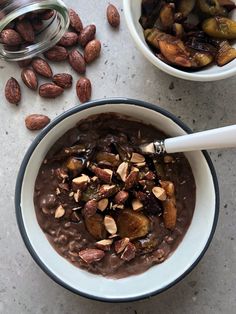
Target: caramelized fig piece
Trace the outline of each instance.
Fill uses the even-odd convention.
[[[175,5],[172,3],[167,3],[161,8],[159,18],[160,18],[160,22],[163,29],[167,31],[171,29],[174,23],[174,19]]]
[[[76,157],[71,157],[67,160],[66,165],[66,166],[70,171],[74,171],[78,174],[83,170],[84,166],[84,159]]]
[[[219,66],[223,66],[228,63],[235,59],[236,57],[236,49],[231,46],[230,45],[227,41],[223,41],[220,46],[220,49],[219,49],[215,59],[217,63]]]
[[[104,224],[104,220],[103,216],[99,214],[95,214],[95,215],[89,217],[85,217],[85,224],[88,231],[96,240],[101,240],[106,238],[107,234]]]
[[[149,44],[158,49],[159,49],[159,40],[166,37],[167,35],[164,33],[155,28],[151,29],[146,29],[144,32],[144,36],[148,44]]]
[[[197,0],[197,5],[201,12],[207,15],[215,16],[218,15],[223,15],[223,16],[227,15],[227,11],[224,7],[220,6],[219,1],[217,0]]]
[[[163,215],[164,223],[166,228],[172,230],[174,229],[176,225],[177,215],[177,210],[175,202],[173,198],[170,198],[163,202],[164,211]]]
[[[119,156],[112,153],[104,152],[98,152],[96,156],[96,162],[100,165],[115,167],[116,167],[120,164],[119,157]]]
[[[159,0],[146,0],[142,1],[142,15],[139,21],[142,26],[144,29],[151,28],[153,27],[155,23],[159,16],[160,10],[164,2],[165,1]]]
[[[130,239],[131,240],[139,238],[146,236],[149,231],[150,227],[150,221],[144,214],[128,209],[122,210],[118,217],[117,221],[118,233],[122,239],[126,237]]]
[[[197,67],[195,68],[203,67],[207,66],[213,62],[214,58],[214,57],[211,53],[203,52],[196,52],[193,54],[192,61],[192,67]]]
[[[196,4],[196,0],[180,0],[179,2],[178,0],[178,4],[177,11],[181,13],[182,13],[183,16],[186,17],[191,13],[194,8],[195,4]]]
[[[138,253],[143,254],[149,253],[154,251],[157,247],[159,243],[158,239],[156,237],[152,236],[151,237],[147,236],[148,237],[144,237],[146,238],[136,240],[134,243],[138,252]]]
[[[181,39],[185,36],[185,32],[183,27],[182,24],[178,23],[174,23],[173,26],[173,32],[176,37],[180,39]]]
[[[236,21],[223,17],[213,17],[215,18],[210,18],[205,20],[202,25],[202,28],[204,32],[210,36],[217,38],[224,39],[236,39]]]
[[[122,161],[126,161],[129,160],[130,154],[128,150],[128,147],[125,147],[125,146],[118,143],[114,143],[114,145],[118,153],[120,158]]]
[[[188,50],[186,48],[183,42],[175,37],[170,35],[166,35],[165,39],[159,40],[159,47],[162,54],[170,63],[183,67],[187,67],[188,68],[192,67],[192,63],[190,58],[190,54]]]
[[[193,38],[188,38],[190,39],[186,42],[186,46],[195,50],[201,51],[202,52],[206,52],[212,54],[214,56],[216,53],[216,48],[212,45],[208,43],[203,42],[199,39],[195,37],[191,37]]]

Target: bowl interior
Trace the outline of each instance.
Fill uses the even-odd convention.
[[[155,292],[163,289],[177,280],[186,272],[189,270],[199,257],[207,244],[211,236],[215,218],[215,212],[216,200],[214,184],[210,168],[202,152],[188,153],[186,155],[192,168],[196,183],[196,206],[191,224],[183,240],[176,251],[162,264],[151,268],[143,274],[118,280],[107,279],[103,277],[91,274],[74,266],[58,254],[51,246],[38,224],[35,213],[33,201],[34,186],[36,177],[40,166],[47,152],[55,141],[80,120],[85,118],[91,115],[106,112],[115,112],[124,114],[155,126],[172,136],[181,135],[187,133],[175,122],[161,113],[144,107],[131,104],[114,103],[112,104],[103,104],[93,107],[83,106],[77,107],[78,112],[69,115],[62,121],[54,126],[38,144],[32,153],[25,170],[21,189],[20,200],[20,206],[17,215],[22,215],[22,225],[21,227],[28,249],[31,244],[30,252],[34,251],[33,255],[37,255],[43,269],[57,281],[60,281],[63,285],[72,290],[91,297],[114,301],[138,298],[149,295]]]
[[[143,30],[139,22],[139,19],[141,15],[141,6],[142,0],[134,0],[136,1],[128,0],[123,0],[124,11],[128,27],[132,36],[136,43],[139,48],[146,58],[156,66],[167,73],[180,78],[197,81],[207,81],[223,79],[231,76],[236,73],[236,59],[233,61],[222,67],[216,65],[212,65],[206,68],[201,69],[200,71],[192,72],[191,73],[179,70],[163,62],[156,57],[152,52],[144,39]],[[236,20],[236,10],[233,10],[231,17]],[[234,43],[232,47],[236,48],[236,43]]]

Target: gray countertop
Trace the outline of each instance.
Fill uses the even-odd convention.
[[[11,75],[20,80],[20,71],[16,64],[0,61],[0,84],[1,102],[0,106],[1,118],[0,128],[1,140],[0,159],[2,163],[0,169],[0,275],[0,313],[8,314],[15,313],[53,314],[62,313],[110,313],[114,314],[123,313],[133,314],[138,313],[182,313],[219,313],[230,314],[235,312],[236,302],[235,286],[236,282],[236,195],[236,164],[235,149],[210,152],[218,175],[221,197],[220,215],[217,230],[211,245],[206,254],[199,264],[185,279],[169,290],[148,300],[123,304],[109,304],[93,301],[74,295],[56,284],[44,274],[31,258],[23,243],[17,227],[14,209],[14,187],[19,166],[26,150],[36,135],[24,127],[24,116],[33,113],[44,113],[53,118],[78,103],[75,88],[65,92],[63,96],[53,101],[44,101],[34,93],[24,88],[21,104],[17,107],[6,102],[4,95],[5,82]],[[85,24],[94,22],[98,28],[97,36],[103,43],[102,57],[88,68],[87,76],[91,79],[93,86],[93,99],[114,96],[123,96],[145,100],[163,107],[178,116],[195,131],[232,124],[236,122],[236,77],[213,83],[195,83],[173,78],[159,71],[147,61],[136,48],[128,32],[122,11],[121,14],[122,22],[120,32],[112,31],[106,22],[105,11],[108,1],[81,0],[77,1],[66,1],[66,3],[79,11]],[[70,65],[62,64],[54,67],[55,72],[71,72]],[[113,2],[122,10],[121,1],[115,0]],[[78,77],[74,72],[74,78]]]

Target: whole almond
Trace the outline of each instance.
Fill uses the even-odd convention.
[[[77,95],[81,103],[84,103],[90,100],[91,96],[92,88],[90,80],[84,77],[82,78],[80,78],[77,83],[76,88]]]
[[[119,27],[120,23],[120,15],[117,9],[114,5],[110,4],[107,8],[107,19],[110,25],[115,28]]]
[[[84,50],[84,58],[87,64],[92,62],[99,57],[101,50],[101,45],[100,41],[95,39],[95,40],[90,41],[86,46]]]
[[[28,59],[19,61],[18,62],[19,67],[23,68],[29,66],[31,63],[32,62],[32,58]]]
[[[43,10],[42,14],[41,12],[40,14],[40,18],[43,20],[48,20],[52,18],[54,14],[54,10],[48,9],[47,10]]]
[[[71,66],[76,72],[80,74],[84,74],[86,71],[86,64],[84,58],[77,49],[73,49],[69,54],[69,62]]]
[[[33,114],[26,117],[25,122],[26,127],[30,130],[39,130],[43,129],[46,125],[50,123],[50,120],[48,116],[37,114]]]
[[[32,26],[32,25],[29,20],[23,19],[25,20],[19,21],[16,24],[16,30],[26,42],[33,43],[35,40],[35,35],[34,30]]]
[[[88,264],[90,264],[94,262],[100,261],[105,255],[104,251],[99,249],[84,249],[86,250],[81,250],[79,253],[79,257],[85,262]]]
[[[38,57],[39,58],[34,58],[32,62],[32,66],[36,73],[41,74],[39,75],[46,77],[46,78],[50,78],[54,75],[53,74],[52,70],[49,64],[43,59]]]
[[[1,43],[5,44],[9,46],[16,46],[22,43],[22,39],[19,33],[12,29],[6,29],[1,32],[0,39]]]
[[[38,81],[37,77],[35,73],[32,69],[26,68],[22,70],[21,75],[22,80],[28,88],[32,89],[33,90],[37,90],[38,85]]]
[[[36,18],[32,20],[31,23],[33,28],[35,32],[37,32],[41,30],[42,30],[43,26],[44,26],[43,21],[37,18]]]
[[[73,32],[66,32],[58,43],[60,45],[64,47],[70,47],[76,45],[78,41],[78,37],[77,33]]]
[[[85,47],[90,41],[94,39],[96,32],[96,26],[92,24],[87,26],[81,31],[81,32],[78,37],[78,40],[81,46]]]
[[[48,83],[41,85],[39,88],[39,94],[41,97],[48,98],[55,98],[59,96],[64,92],[63,88],[53,83]]]
[[[68,53],[66,49],[64,47],[56,45],[44,53],[44,56],[51,61],[58,62],[60,62],[66,60],[68,57]]]
[[[53,80],[54,83],[59,86],[65,89],[68,88],[70,88],[72,85],[73,79],[71,75],[66,73],[59,73],[61,74],[54,75],[52,80]]]
[[[70,9],[69,12],[70,22],[70,26],[78,33],[80,33],[83,28],[83,25],[81,20],[78,14],[72,9]]]
[[[5,96],[8,101],[13,104],[17,104],[16,105],[20,102],[21,98],[21,93],[20,86],[16,79],[12,77],[7,81],[5,88]]]

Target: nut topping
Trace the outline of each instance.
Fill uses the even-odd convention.
[[[90,200],[84,205],[83,212],[84,216],[88,217],[93,216],[96,212],[98,204],[97,203],[95,200]]]
[[[130,260],[134,259],[136,251],[136,249],[135,245],[129,242],[125,248],[121,256],[121,259],[126,261],[130,261]]]
[[[126,191],[121,191],[117,193],[114,199],[115,203],[119,205],[120,205],[124,204],[129,197],[129,193]]]
[[[133,163],[144,163],[145,161],[145,157],[142,155],[138,153],[132,153],[131,160],[129,160]]]
[[[128,174],[128,170],[129,164],[126,162],[122,162],[119,166],[116,172],[117,172],[124,183],[126,181]]]
[[[107,198],[103,198],[105,199],[101,199],[98,203],[98,209],[101,211],[103,211],[107,208],[109,201]]]
[[[162,201],[165,201],[167,197],[165,189],[164,189],[160,187],[154,187],[152,190],[152,191],[156,198],[157,198]]]
[[[104,251],[103,250],[95,249],[86,249],[79,252],[79,257],[84,261],[89,264],[93,263],[94,262],[100,261],[105,255]]]
[[[143,209],[143,205],[141,201],[137,199],[134,199],[132,202],[132,207],[134,211],[138,211]]]
[[[73,193],[72,191],[74,199],[77,203],[81,200],[82,194],[80,190],[78,189],[76,193]]]
[[[109,169],[102,169],[98,167],[94,166],[92,166],[91,169],[98,178],[104,182],[109,183],[110,183],[112,179],[113,171]]]
[[[86,183],[90,182],[90,178],[86,175],[82,174],[81,176],[73,179],[72,182],[78,186],[80,186]]]
[[[104,224],[106,229],[109,233],[113,235],[114,234],[116,234],[117,230],[117,226],[115,221],[110,215],[106,215],[104,219]]]
[[[121,253],[125,248],[128,244],[129,242],[129,238],[124,238],[120,240],[117,240],[115,243],[115,250],[117,254]]]
[[[56,209],[55,214],[55,218],[59,218],[63,217],[65,213],[65,210],[61,205]]]
[[[165,189],[167,195],[171,197],[173,196],[175,192],[174,185],[172,182],[168,181],[160,181],[160,183],[163,189]]]
[[[101,240],[97,242],[96,243],[96,247],[103,250],[104,251],[109,251],[112,243],[113,243],[113,239],[103,239],[105,240]]]

